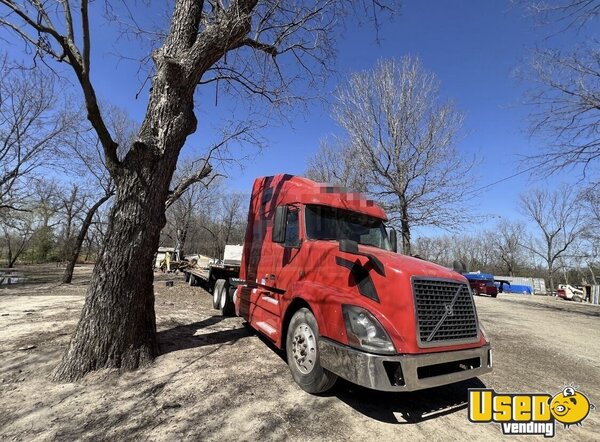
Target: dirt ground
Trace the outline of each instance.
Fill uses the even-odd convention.
[[[0,440],[263,440],[498,440],[504,438],[497,424],[469,424],[467,417],[467,388],[486,386],[500,392],[543,392],[553,394],[569,383],[577,386],[600,407],[600,307],[576,304],[552,298],[501,294],[497,299],[478,297],[476,301],[480,320],[493,340],[495,370],[481,379],[415,393],[378,393],[341,381],[326,396],[310,396],[295,386],[282,355],[244,325],[240,318],[222,318],[212,309],[210,296],[200,288],[187,286],[181,276],[157,274],[155,283],[157,320],[162,353],[152,366],[122,375],[113,370],[94,373],[78,383],[53,383],[47,378],[60,359],[78,319],[92,267],[77,267],[74,284],[67,286],[58,284],[61,269],[49,265],[22,269],[30,277],[26,283],[0,288]],[[600,410],[592,411],[581,427],[556,429],[558,440],[599,440]],[[165,280],[175,280],[174,287],[165,287]]]

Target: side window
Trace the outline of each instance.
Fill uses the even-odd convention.
[[[287,215],[285,241],[284,245],[287,247],[299,247],[299,211],[294,209],[290,208]]]

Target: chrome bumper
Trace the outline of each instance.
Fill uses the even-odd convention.
[[[452,383],[476,377],[492,371],[491,349],[490,345],[472,349],[415,355],[392,355],[388,356],[366,353],[321,337],[319,341],[320,362],[324,368],[351,382],[372,389],[384,391],[413,391]]]

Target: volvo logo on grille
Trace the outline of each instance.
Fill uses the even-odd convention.
[[[431,341],[447,318],[453,316],[453,308],[464,286],[460,285],[457,290],[452,300],[449,304],[444,304],[444,308],[445,312],[437,324],[427,338],[426,341],[429,342]]]

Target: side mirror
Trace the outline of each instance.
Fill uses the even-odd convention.
[[[276,207],[273,223],[272,230],[272,241],[276,243],[284,243],[286,234],[286,221],[287,217],[288,207],[284,205]]]
[[[389,240],[391,244],[392,250],[393,252],[397,253],[397,234],[396,230],[392,227],[389,232]]]
[[[348,253],[353,254],[358,254],[359,252],[358,247],[358,243],[355,241],[348,239],[342,239],[340,240],[339,241],[339,251]]]

